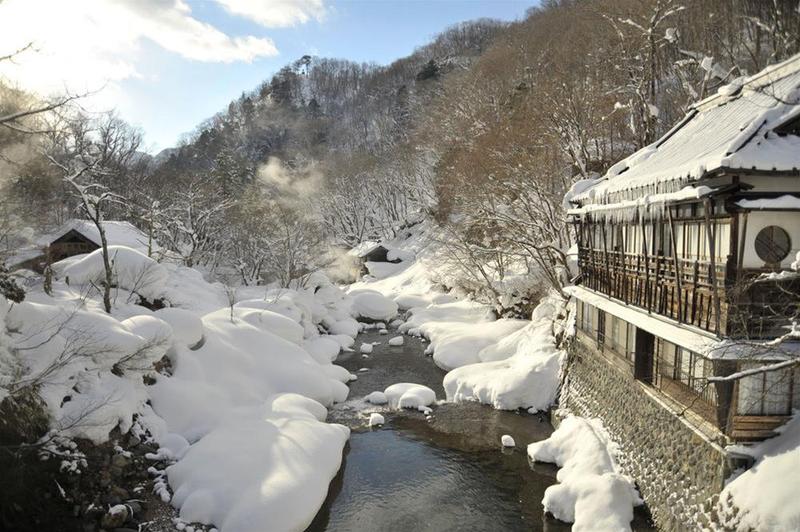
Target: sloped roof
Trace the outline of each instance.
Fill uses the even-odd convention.
[[[722,169],[796,172],[800,166],[800,137],[793,135],[780,136],[772,130],[800,116],[800,53],[784,62],[774,65],[751,77],[721,88],[717,94],[693,105],[686,117],[662,138],[613,166],[601,180],[571,199],[581,203],[612,203],[646,194],[675,192],[710,172]]]
[[[109,245],[121,245],[133,248],[143,253],[147,253],[148,236],[129,222],[119,221],[103,221],[103,225]],[[92,242],[99,246],[101,245],[100,234],[95,224],[87,220],[73,219],[65,223],[55,232],[40,239],[39,244],[45,246],[60,238],[73,230],[79,233]],[[157,250],[158,246],[153,242],[153,250]]]

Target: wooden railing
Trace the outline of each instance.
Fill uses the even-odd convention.
[[[752,281],[762,271],[746,270],[738,276],[729,266],[730,261],[704,261],[661,256],[647,256],[622,252],[581,249],[578,258],[584,286],[624,302],[677,321],[701,328],[716,334],[753,338],[767,338],[777,336],[792,316],[800,316],[800,279],[777,278],[771,281]]]
[[[605,252],[601,250],[580,250],[579,263],[584,285],[589,288],[608,295],[624,302],[684,323],[690,324],[712,332],[724,331],[727,306],[724,289],[727,268],[725,263],[712,265],[711,262],[660,256],[647,256],[616,251]],[[719,299],[715,300],[715,293]]]

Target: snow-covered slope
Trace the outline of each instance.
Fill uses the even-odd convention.
[[[227,532],[260,530],[268,522],[271,530],[302,530],[310,523],[326,496],[328,485],[339,468],[349,431],[345,426],[325,423],[328,405],[345,400],[349,390],[345,383],[355,377],[332,363],[341,349],[351,345],[359,327],[353,316],[352,299],[321,275],[312,275],[306,286],[289,289],[242,289],[232,309],[222,286],[206,282],[196,270],[165,263],[158,263],[131,248],[113,246],[115,279],[110,316],[103,311],[96,285],[104,273],[98,252],[56,263],[52,296],[33,286],[24,303],[12,305],[0,298],[0,318],[3,322],[0,347],[0,399],[27,389],[37,390],[47,408],[54,434],[103,443],[114,428],[151,438],[162,446],[155,458],[175,462],[166,469],[166,477],[175,493],[172,502],[184,520],[212,524]],[[154,312],[138,304],[138,294],[173,306]],[[332,329],[346,330],[351,336],[323,335]]]

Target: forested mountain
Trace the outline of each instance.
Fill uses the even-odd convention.
[[[392,236],[396,229],[425,215],[434,218],[447,231],[450,249],[474,278],[487,267],[501,278],[508,263],[521,261],[558,284],[556,270],[568,241],[560,198],[573,182],[604,172],[613,162],[654,141],[697,100],[800,50],[800,17],[795,0],[646,0],[549,0],[530,10],[524,20],[509,24],[484,19],[451,27],[410,56],[385,66],[303,55],[201,125],[177,147],[152,159],[138,156],[141,134],[113,116],[97,118],[52,117],[21,118],[14,129],[3,129],[4,164],[12,176],[6,183],[6,210],[14,216],[6,240],[14,240],[14,226],[49,225],[71,216],[77,201],[65,192],[64,178],[91,167],[80,175],[127,200],[108,203],[106,217],[133,219],[175,250],[186,263],[239,277],[244,283],[287,281],[331,258],[319,258],[318,243],[349,247],[366,240]],[[3,115],[26,105],[24,93],[4,101]],[[47,217],[25,212],[31,204],[50,205]]]

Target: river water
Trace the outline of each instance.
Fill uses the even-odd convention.
[[[526,530],[567,531],[571,526],[544,514],[541,503],[545,489],[556,482],[557,467],[549,464],[530,464],[525,451],[527,444],[547,438],[554,429],[543,415],[500,411],[476,403],[442,404],[434,407],[429,418],[419,412],[407,410],[396,412],[365,404],[363,396],[398,382],[412,382],[432,387],[440,400],[445,398],[442,382],[444,374],[424,352],[426,345],[419,339],[406,336],[404,346],[387,346],[387,340],[397,334],[383,335],[370,331],[360,335],[354,352],[341,354],[336,362],[359,376],[352,383],[349,401],[330,409],[329,420],[347,425],[352,431],[339,474],[332,480],[327,499],[307,531],[390,532],[457,531],[519,531]],[[379,411],[387,420],[383,427],[370,429],[366,424],[369,412]],[[634,530],[651,530],[644,510],[638,510]],[[500,440],[503,434],[513,435],[518,447],[510,450],[501,449]],[[356,351],[361,342],[380,342],[366,358]]]

